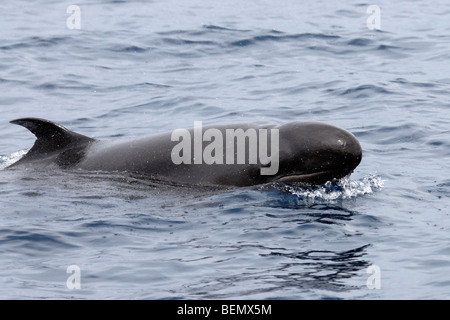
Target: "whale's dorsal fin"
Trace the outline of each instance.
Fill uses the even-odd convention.
[[[36,118],[22,118],[20,119],[12,120],[11,123],[23,126],[31,131],[37,138],[33,146],[22,159],[29,159],[41,155],[61,151],[69,147],[76,146],[85,145],[96,140],[91,138],[71,131],[60,125],[48,120]]]

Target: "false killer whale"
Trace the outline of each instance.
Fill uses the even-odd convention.
[[[7,168],[23,167],[41,169],[54,166],[64,169],[131,173],[184,185],[198,185],[247,186],[275,182],[296,183],[310,185],[318,185],[349,175],[358,165],[362,158],[362,149],[357,139],[346,130],[327,124],[316,122],[291,122],[280,126],[239,124],[201,127],[197,121],[192,129],[178,129],[171,132],[130,140],[108,141],[97,140],[71,131],[60,125],[45,119],[33,118],[22,118],[10,122],[28,128],[37,138],[32,148],[20,159]]]

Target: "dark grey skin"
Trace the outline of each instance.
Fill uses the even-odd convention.
[[[260,169],[264,165],[258,164],[174,164],[171,158],[172,149],[179,141],[171,141],[171,132],[127,141],[99,141],[71,131],[57,124],[47,120],[34,118],[24,118],[11,121],[12,123],[24,126],[38,138],[28,153],[8,168],[30,167],[39,169],[54,165],[64,169],[80,169],[90,171],[121,172],[137,174],[147,177],[184,185],[249,186],[273,182],[298,183],[306,185],[318,185],[349,175],[358,165],[363,157],[360,144],[352,134],[335,126],[314,122],[292,122],[278,127],[272,126],[251,126],[244,124],[225,126],[203,127],[203,132],[209,128],[217,128],[223,133],[225,129],[272,128],[279,129],[279,169],[275,175],[261,175]],[[211,142],[202,142],[204,146]]]

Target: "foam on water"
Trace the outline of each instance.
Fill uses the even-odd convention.
[[[1,170],[9,166],[17,161],[23,157],[27,152],[27,150],[23,150],[15,152],[8,156],[0,156],[0,170]]]
[[[323,185],[316,187],[300,187],[288,185],[285,187],[288,192],[302,198],[306,201],[324,201],[328,202],[332,201],[348,199],[363,195],[370,194],[383,187],[385,181],[380,176],[370,175],[358,180],[351,180],[349,176],[342,178],[337,183],[328,182]]]

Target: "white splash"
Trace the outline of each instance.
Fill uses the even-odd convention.
[[[27,150],[23,150],[21,151],[15,152],[8,156],[0,156],[0,170],[1,170],[9,166],[17,161],[24,156],[27,152]]]
[[[372,194],[377,189],[381,189],[384,185],[385,180],[378,176],[371,175],[366,177],[359,181],[350,180],[350,177],[346,177],[341,179],[336,183],[327,182],[322,186],[311,188],[313,187],[306,187],[286,186],[288,192],[302,198],[312,200],[321,200],[328,201],[348,199],[367,194]]]

